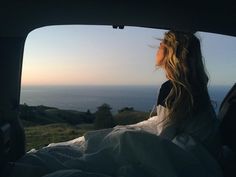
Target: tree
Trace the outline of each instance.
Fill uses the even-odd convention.
[[[110,128],[114,126],[114,125],[113,117],[111,111],[112,108],[107,104],[105,103],[100,106],[99,106],[97,111],[95,112],[95,116],[94,127],[97,129]]]
[[[88,109],[86,113],[87,115],[91,115],[91,113],[89,109]]]
[[[95,117],[95,115],[91,113],[92,112],[88,109],[84,116],[84,122],[87,123],[94,123]]]
[[[130,111],[128,112],[133,112],[134,110],[134,108],[132,107],[125,107],[123,108],[119,110],[118,109],[118,113],[126,112]]]

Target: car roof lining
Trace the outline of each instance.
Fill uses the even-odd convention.
[[[44,1],[37,1],[31,2],[27,1],[11,2],[1,5],[0,14],[1,27],[0,30],[0,36],[26,36],[30,31],[44,26],[55,25],[78,24],[109,25],[134,26],[155,28],[162,29],[174,29],[186,31],[202,31],[236,36],[235,25],[236,27],[236,3],[224,1],[222,2],[214,2],[214,6],[211,2],[206,1],[203,3],[195,1],[182,2],[174,1],[135,1],[120,1],[118,2],[90,0],[79,2],[73,1],[58,1],[52,0],[48,2]]]

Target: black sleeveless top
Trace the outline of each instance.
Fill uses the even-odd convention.
[[[194,99],[194,110],[193,110],[195,113],[209,108],[210,100],[207,90],[202,90],[201,92],[200,88],[197,92],[194,87],[195,90],[193,90],[192,95]],[[157,106],[160,105],[165,107],[165,100],[173,87],[172,81],[168,80],[162,84],[160,89],[157,101]],[[171,103],[173,101],[172,99]]]
[[[158,97],[157,102],[157,106],[160,105],[164,106],[165,108],[165,100],[168,95],[170,92],[173,86],[173,85],[169,79],[168,81],[164,82],[161,86],[161,88],[160,88]]]

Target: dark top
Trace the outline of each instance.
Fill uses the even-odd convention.
[[[165,107],[165,100],[168,95],[170,92],[173,86],[173,85],[169,79],[168,81],[167,81],[162,84],[160,89],[159,92],[157,103],[157,105],[161,105]]]
[[[172,139],[178,134],[179,130],[179,128],[181,128],[182,132],[184,132],[190,135],[196,140],[202,142],[210,153],[215,157],[217,157],[220,150],[221,145],[220,138],[218,130],[218,121],[216,118],[215,112],[211,104],[210,100],[209,95],[206,89],[204,89],[197,91],[196,92],[196,88],[193,92],[194,102],[193,114],[194,118],[186,120],[184,123],[177,127],[174,123],[172,126],[167,127],[161,132],[160,136],[161,136],[168,139]],[[157,105],[161,105],[165,107],[165,100],[168,95],[173,87],[172,81],[168,80],[162,84],[160,89],[159,92],[157,103]],[[177,131],[176,127],[177,129],[178,127],[178,133]]]
[[[194,101],[194,107],[193,112],[196,113],[198,112],[209,108],[210,100],[207,90],[201,89],[203,90],[198,89],[197,92],[195,88],[193,91],[192,89],[192,94]],[[173,87],[172,81],[168,80],[162,84],[160,89],[157,101],[157,106],[160,105],[166,107],[165,104],[166,99],[170,92]],[[169,100],[171,103],[175,100]],[[172,99],[174,99],[173,97]]]

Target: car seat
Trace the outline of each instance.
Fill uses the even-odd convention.
[[[7,177],[9,172],[10,172],[10,168],[12,168],[13,163],[25,154],[25,137],[23,128],[18,118],[17,119],[12,121],[8,122],[1,120],[0,121],[0,177]]]
[[[236,133],[236,83],[235,83],[223,100],[220,107],[218,117],[220,121],[219,132],[220,130],[222,145],[222,154],[220,160],[219,158],[219,162],[222,166],[223,172],[225,177],[235,177],[236,175],[236,170],[235,172],[236,166],[236,157],[235,159],[236,151],[236,141],[235,137]]]

